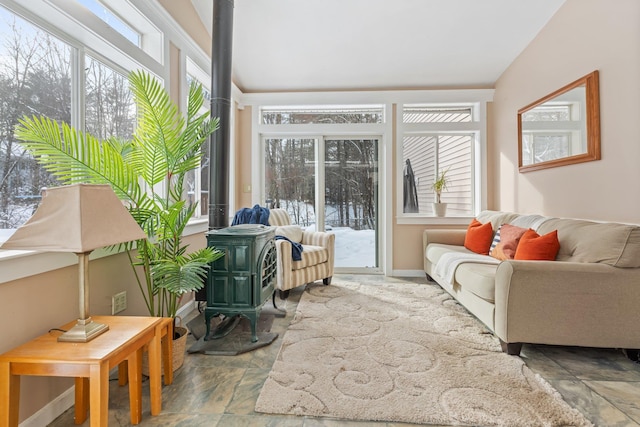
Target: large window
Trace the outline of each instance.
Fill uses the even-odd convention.
[[[136,115],[135,106],[126,76],[97,60],[87,55],[85,67],[86,72],[85,97],[85,131],[102,140],[112,137],[127,139],[131,138],[135,129]]]
[[[479,130],[477,114],[474,107],[470,105],[436,106],[423,105],[403,105],[400,126],[402,130],[402,178],[402,207],[401,212],[406,215],[416,215],[431,216],[435,215],[433,208],[435,193],[432,187],[435,180],[442,172],[446,172],[448,183],[446,190],[441,194],[441,203],[447,203],[447,216],[472,216],[476,210],[478,196],[475,183],[475,173],[478,161],[476,153],[479,139]]]
[[[44,115],[62,122],[71,122],[71,64],[72,48],[47,32],[34,26],[0,6],[0,38],[4,41],[0,46],[0,126],[0,229],[13,229],[23,224],[32,214],[39,200],[41,188],[57,184],[55,178],[41,168],[34,160],[18,143],[14,136],[14,128],[20,118],[25,115]]]
[[[307,229],[330,232],[335,235],[335,267],[351,270],[373,271],[380,266],[379,253],[379,218],[380,186],[378,163],[386,110],[381,105],[345,106],[324,106],[260,107],[260,127],[264,152],[263,167],[264,174],[261,204],[284,209],[288,212],[293,222]]]
[[[202,152],[201,164],[199,169],[190,171],[186,174],[184,182],[184,194],[185,198],[190,205],[197,202],[199,206],[193,217],[204,217],[208,216],[209,199],[209,181],[210,159],[210,149],[208,140],[203,143],[201,148]],[[186,99],[188,93],[188,89],[191,84],[198,84],[202,87],[204,98],[201,114],[210,111],[211,103],[211,95],[209,87],[208,75],[197,66],[191,59],[187,58],[186,65],[186,86],[184,98]]]
[[[137,46],[141,46],[141,34],[126,23],[112,11],[96,0],[78,0],[78,2],[86,7],[104,22]]]
[[[126,75],[129,70],[145,68],[141,63],[149,61],[149,57],[134,37],[126,53],[117,49],[115,42],[107,51],[93,52],[94,45],[87,46],[74,38],[87,25],[82,19],[95,19],[84,14],[62,14],[47,24],[26,10],[13,11],[0,5],[0,68],[0,229],[10,232],[24,223],[34,212],[39,202],[42,188],[58,185],[54,177],[48,173],[23,149],[14,136],[14,129],[20,118],[26,115],[44,116],[68,123],[101,139],[116,137],[126,139],[131,137],[135,128],[136,112]],[[115,17],[102,3],[82,0],[82,4],[111,22],[112,27],[122,36],[133,30],[114,21]],[[64,2],[65,12],[73,11],[82,6]],[[60,19],[66,19],[67,27],[61,28]],[[109,44],[109,39],[101,38],[101,43]],[[49,14],[54,15],[57,9],[51,9]]]

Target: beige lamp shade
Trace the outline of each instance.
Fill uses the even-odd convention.
[[[56,187],[45,190],[40,204],[33,216],[10,237],[0,248],[5,249],[17,249],[76,253],[78,257],[79,289],[79,317],[75,326],[58,337],[58,341],[75,342],[88,342],[109,330],[108,325],[93,322],[89,314],[89,255],[94,249],[140,239],[145,239],[146,235],[110,187],[106,185],[75,184],[68,186]]]
[[[98,248],[114,245],[125,242],[146,238],[146,235],[114,192],[109,185],[76,184],[45,189],[40,205],[32,217],[11,236],[0,248],[5,249],[19,249],[43,251],[86,253]]]

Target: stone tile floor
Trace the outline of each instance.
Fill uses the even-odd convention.
[[[287,317],[275,319],[272,330],[279,333],[278,339],[269,346],[236,356],[216,356],[200,354],[186,354],[184,365],[175,373],[174,384],[163,387],[163,410],[159,416],[151,417],[148,395],[148,381],[143,384],[143,419],[139,426],[232,427],[272,426],[291,427],[345,427],[380,426],[391,427],[410,426],[409,424],[365,421],[359,422],[324,418],[266,415],[253,412],[254,404],[279,350],[283,335],[292,319],[303,288],[293,289],[286,303],[278,303],[285,306]],[[620,350],[534,345],[524,345],[521,356],[529,367],[544,378],[558,390],[569,404],[581,411],[595,426],[640,426],[640,364],[628,360]],[[110,403],[109,426],[130,426],[127,388],[118,386],[115,380],[110,384]],[[425,278],[393,278],[376,275],[343,275],[333,277],[338,281],[386,281],[427,283]],[[74,426],[72,407],[51,423],[50,427]],[[187,348],[195,341],[190,335]]]

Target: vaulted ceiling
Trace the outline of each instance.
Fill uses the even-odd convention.
[[[234,14],[233,65],[234,81],[244,92],[455,88],[489,88],[545,25],[565,0],[235,0]],[[211,32],[213,0],[191,0],[207,29]]]

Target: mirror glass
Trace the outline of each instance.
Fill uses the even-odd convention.
[[[524,172],[600,159],[598,71],[594,72],[534,102],[518,111],[519,167],[520,172]]]

